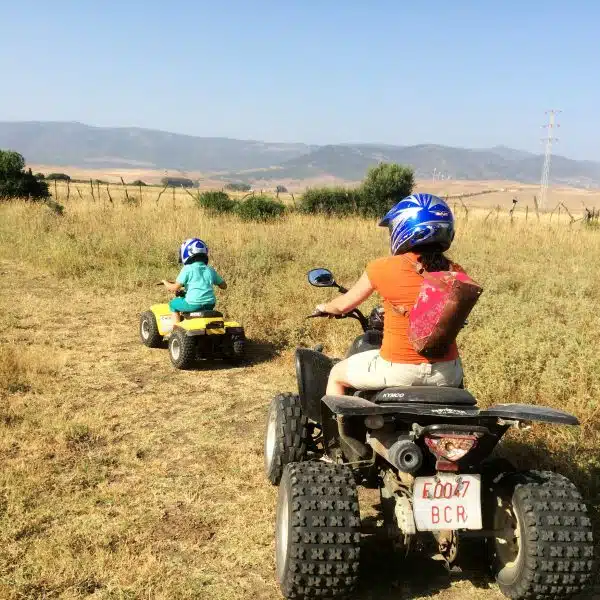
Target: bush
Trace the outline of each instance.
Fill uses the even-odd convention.
[[[35,177],[40,180],[44,180],[45,178],[45,177],[44,173],[39,172],[35,174]]]
[[[264,196],[254,196],[238,204],[237,209],[237,213],[242,220],[247,221],[258,221],[262,222],[271,221],[282,217],[286,210],[284,204],[270,197]]]
[[[72,178],[68,175],[64,173],[51,173],[46,176],[46,180],[68,181],[70,182]]]
[[[277,185],[276,188],[276,192],[277,194],[284,193],[288,193],[288,189],[284,186],[282,185]]]
[[[411,194],[414,186],[414,173],[411,167],[392,163],[382,163],[374,167],[370,168],[363,183],[360,188],[361,201],[360,212],[363,216],[383,217],[392,206],[403,198]]]
[[[146,186],[147,184],[141,180],[135,180],[129,185],[136,186]]]
[[[233,212],[236,208],[238,204],[236,201],[231,199],[227,193],[220,191],[207,191],[200,194],[198,198],[198,205],[210,213],[216,214]]]
[[[251,186],[249,184],[240,182],[233,182],[226,185],[225,184],[225,189],[232,191],[241,192],[247,192],[251,190]]]
[[[35,200],[44,200],[49,199],[50,195],[47,183],[34,176],[30,168],[25,172],[25,161],[22,155],[16,152],[0,150],[0,200],[6,200],[16,198],[25,198]]]
[[[300,203],[300,210],[303,212],[313,214],[319,213],[331,215],[348,215],[358,212],[361,202],[359,190],[341,187],[323,188],[310,188],[302,195]]]
[[[160,180],[163,186],[176,187],[194,187],[194,183],[191,179],[183,177],[164,177]]]

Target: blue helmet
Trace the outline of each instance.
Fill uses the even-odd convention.
[[[193,257],[200,255],[204,255],[208,256],[208,247],[203,241],[198,238],[191,238],[185,240],[181,245],[179,255],[179,262],[185,265],[189,263]]]
[[[397,203],[385,216],[378,225],[389,228],[390,234],[391,253],[395,255],[411,251],[423,246],[432,247],[442,252],[449,248],[455,236],[453,215],[447,203],[442,199],[431,194],[423,193],[417,193],[409,196]]]

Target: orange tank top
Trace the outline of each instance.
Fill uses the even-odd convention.
[[[413,306],[419,293],[423,279],[415,270],[412,263],[419,259],[415,253],[407,253],[402,255],[385,257],[377,259],[368,264],[366,271],[372,286],[383,299],[384,312],[384,324],[383,341],[380,353],[382,358],[390,362],[414,364],[439,362],[455,360],[459,357],[457,346],[454,342],[446,355],[439,358],[429,359],[417,353],[411,345],[408,339],[408,316],[404,316],[393,309],[393,305]]]

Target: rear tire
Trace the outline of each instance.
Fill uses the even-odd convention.
[[[182,370],[189,369],[192,365],[196,357],[196,346],[194,338],[186,335],[185,331],[179,328],[174,328],[169,338],[169,353],[172,364],[177,368]]]
[[[303,414],[299,396],[291,393],[283,393],[274,397],[269,407],[267,417],[264,446],[264,468],[268,479],[274,486],[279,484],[285,465],[292,462],[301,462],[306,458],[308,433],[307,429],[307,418]]]
[[[240,338],[233,341],[233,352],[234,358],[239,359],[243,359],[245,355],[245,339]]]
[[[579,491],[567,478],[552,472],[537,472],[533,471],[510,475],[496,487],[493,516],[493,529],[502,529],[507,533],[501,538],[491,538],[492,561],[494,574],[503,594],[513,600],[563,600],[581,592],[591,583],[594,566],[594,548],[591,522]]]
[[[161,346],[163,342],[163,338],[158,329],[155,316],[151,311],[146,311],[140,315],[140,323],[139,328],[140,338],[143,344],[151,348],[157,348]]]
[[[284,599],[299,599],[326,598],[332,600],[348,597],[354,590],[358,577],[360,550],[360,513],[356,485],[351,470],[346,466],[320,462],[291,463],[285,467],[279,490],[276,523],[276,573]]]
[[[243,361],[245,357],[245,349],[246,347],[245,338],[236,336],[231,339],[231,340],[227,347],[225,357],[230,361],[234,363],[239,363]]]

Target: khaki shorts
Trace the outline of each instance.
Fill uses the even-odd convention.
[[[371,350],[354,355],[345,360],[347,373],[347,381],[350,386],[358,390],[373,390],[388,387],[419,386],[460,387],[464,377],[461,359],[441,362],[416,364],[392,363],[381,358],[378,350]]]

